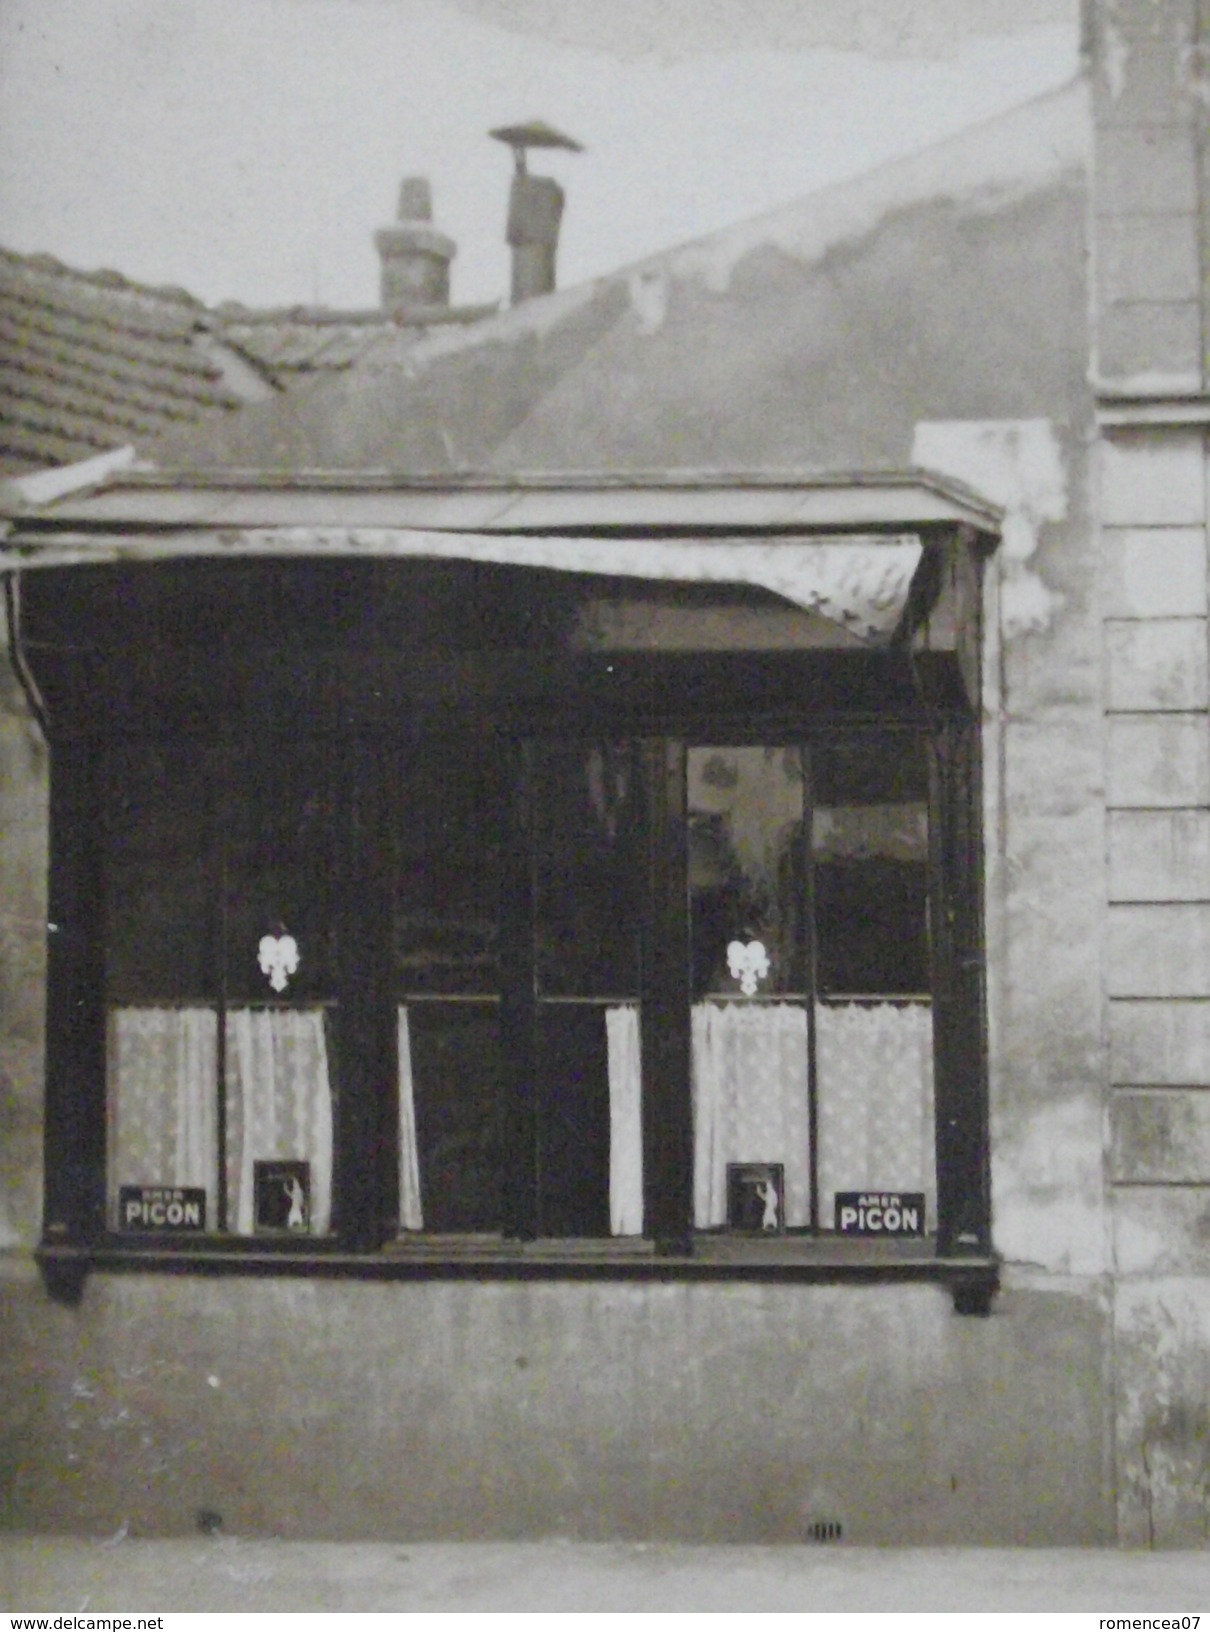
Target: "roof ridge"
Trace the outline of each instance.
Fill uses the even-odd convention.
[[[111,268],[103,268],[86,271],[70,266],[48,252],[25,254],[0,245],[0,261],[10,263],[15,269],[60,278],[69,283],[84,284],[91,288],[118,294],[127,294],[152,299],[202,312],[210,310],[202,300],[183,287],[169,284],[153,285],[132,279]]]

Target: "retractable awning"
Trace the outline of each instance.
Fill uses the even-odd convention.
[[[635,580],[760,587],[827,620],[871,646],[889,642],[902,621],[927,541],[939,533],[994,542],[999,514],[954,485],[922,472],[846,477],[656,477],[644,479],[559,478],[425,483],[306,477],[290,482],[228,479],[222,485],[128,473],[98,490],[17,514],[0,551],[0,566],[8,570],[201,557],[387,557],[468,560]]]

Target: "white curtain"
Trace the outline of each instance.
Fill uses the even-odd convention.
[[[254,1227],[253,1163],[258,1160],[304,1160],[310,1162],[310,1233],[325,1234],[330,1224],[333,1139],[331,1090],[323,1009],[244,1009],[229,1010],[226,1022],[227,1177],[230,1224],[237,1234],[252,1234]]]
[[[637,1005],[613,1007],[606,1010],[607,1061],[610,1098],[610,1215],[612,1236],[641,1235],[643,1230],[643,1179],[642,1156],[640,1023]]]
[[[820,1210],[823,1227],[832,1228],[835,1191],[924,1191],[927,1220],[936,1222],[932,1012],[928,1004],[818,1004],[816,1014]]]
[[[810,1221],[807,1013],[797,1004],[698,1003],[692,1010],[692,1084],[694,1131],[694,1220],[698,1229],[724,1225],[727,1217],[726,1168],[729,1162],[781,1162],[784,1166],[786,1224],[805,1227]]]
[[[423,1228],[422,1202],[415,1114],[415,1102],[408,1011],[404,1005],[398,1008],[398,1067],[399,1087],[400,1201],[399,1220],[402,1228],[417,1231]]]
[[[110,1010],[107,1035],[108,1179],[111,1221],[118,1228],[118,1191],[122,1185],[205,1188],[207,1200],[206,1223],[210,1230],[216,1228],[217,1180],[216,1096],[218,1023],[216,1011],[210,1008],[124,1007]]]

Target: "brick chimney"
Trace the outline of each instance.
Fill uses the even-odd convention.
[[[450,262],[457,251],[454,240],[432,227],[432,201],[429,181],[422,177],[407,177],[401,184],[396,223],[376,230],[374,240],[381,259],[381,304],[384,312],[397,316],[420,307],[448,306],[450,298]]]
[[[531,148],[557,148],[582,153],[582,145],[539,120],[527,124],[497,129],[488,134],[511,147],[516,165],[510,195],[506,237],[512,251],[511,301],[514,306],[555,289],[557,245],[565,199],[563,190],[553,178],[528,174],[527,151]]]

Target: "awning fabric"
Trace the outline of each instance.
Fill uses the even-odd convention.
[[[337,527],[271,527],[167,532],[49,539],[20,563],[10,559],[6,565],[32,567],[106,561],[131,561],[195,556],[386,556],[479,561],[639,580],[758,586],[835,623],[860,640],[875,646],[889,641],[901,619],[923,548],[918,537],[909,534],[788,537],[659,538],[562,536],[341,526]]]
[[[860,638],[875,643],[890,637],[899,622],[922,550],[918,538],[861,538],[826,541],[604,539],[382,529],[345,529],[333,534],[313,529],[261,530],[258,542],[267,549],[341,551],[469,560],[644,580],[752,585],[762,587],[805,609],[838,623]]]

